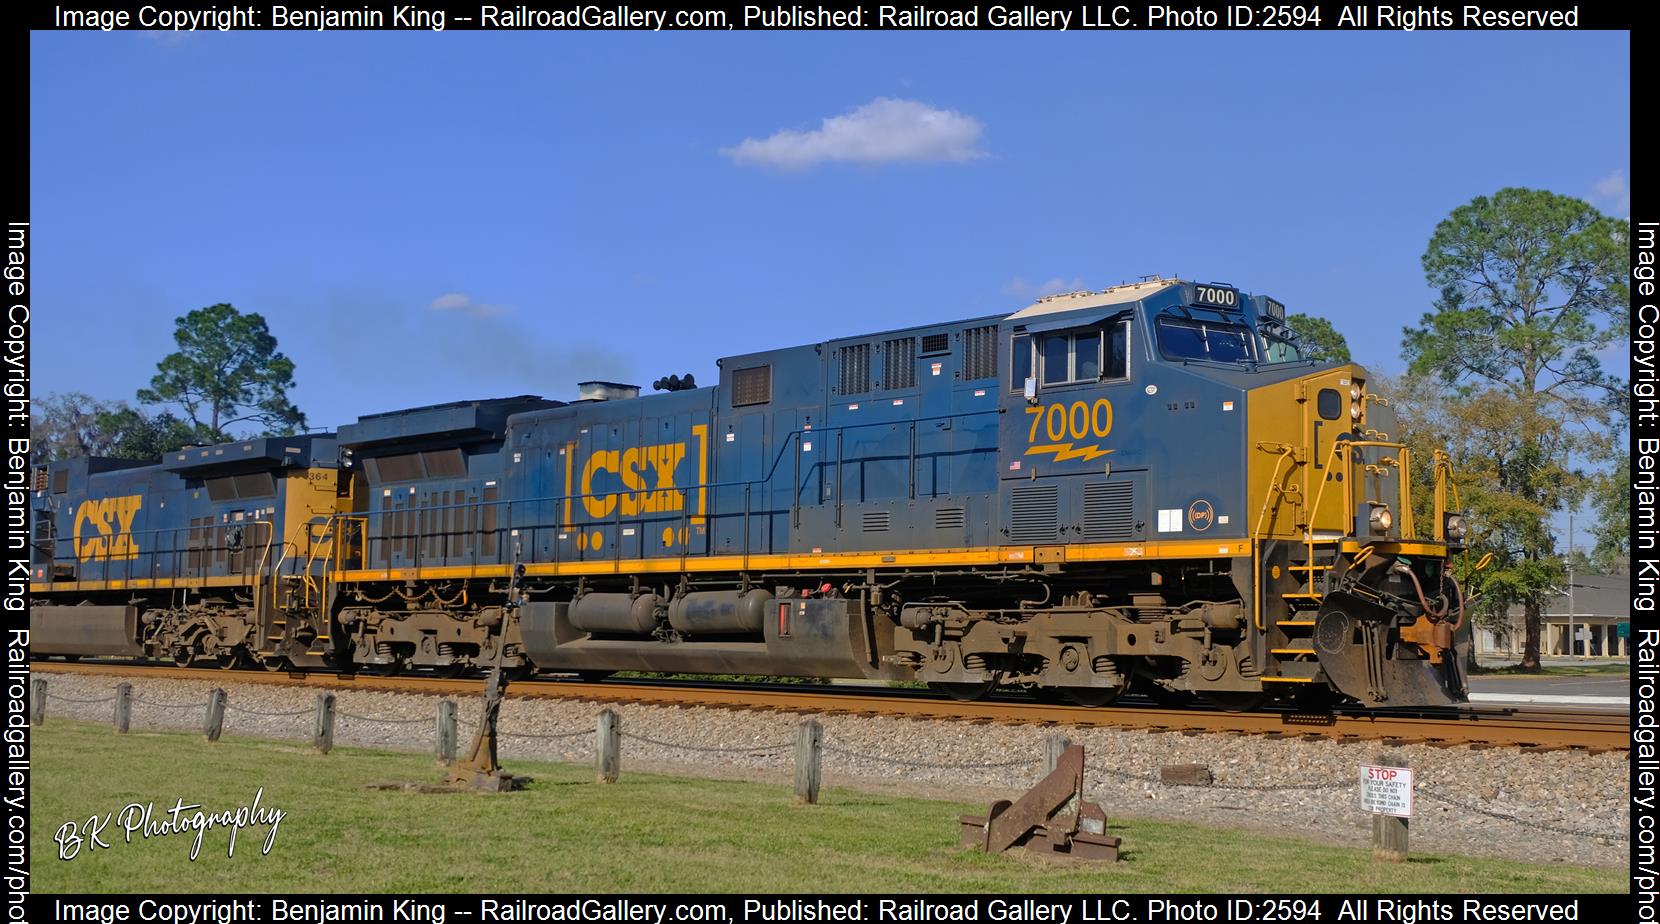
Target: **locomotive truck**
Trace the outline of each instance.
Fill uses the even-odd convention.
[[[1003,686],[1083,704],[1105,704],[1135,685],[1163,698],[1195,695],[1233,708],[1278,695],[1339,696],[1371,706],[1443,705],[1465,700],[1463,599],[1447,564],[1464,539],[1463,517],[1446,506],[1450,470],[1435,454],[1433,523],[1414,523],[1412,456],[1390,408],[1359,365],[1305,360],[1280,302],[1227,285],[1159,279],[1042,299],[1016,312],[720,358],[718,384],[642,396],[634,385],[588,381],[571,402],[522,395],[369,414],[331,434],[268,437],[178,450],[153,463],[74,457],[37,469],[32,490],[31,637],[33,656],[127,656],[230,667],[455,672],[490,666],[601,677],[619,670],[921,680],[965,699]]]

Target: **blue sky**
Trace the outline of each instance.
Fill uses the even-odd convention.
[[[333,426],[385,408],[528,391],[568,399],[581,378],[641,382],[688,371],[711,383],[717,356],[949,318],[1012,311],[1044,291],[1096,288],[1153,272],[1229,282],[1331,319],[1372,369],[1399,372],[1399,330],[1432,302],[1418,260],[1434,225],[1458,204],[1513,184],[1585,197],[1616,216],[1629,212],[1630,39],[1626,33],[671,34],[303,33],[35,33],[31,45],[31,184],[35,281],[34,386],[129,401],[168,350],[173,317],[219,300],[262,313],[297,368],[296,400],[315,425]]]

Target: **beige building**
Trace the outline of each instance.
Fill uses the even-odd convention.
[[[1596,658],[1622,658],[1630,656],[1630,576],[1585,574],[1573,576],[1571,594],[1565,592],[1550,601],[1543,616],[1541,631],[1541,655],[1573,655]],[[1474,640],[1477,655],[1520,656],[1524,639],[1523,610],[1518,605],[1510,611],[1511,630],[1502,639],[1489,629],[1477,629]]]

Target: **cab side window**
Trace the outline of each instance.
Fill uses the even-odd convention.
[[[1104,328],[1059,332],[1041,337],[1039,351],[1042,364],[1041,383],[1046,386],[1125,379],[1129,377],[1129,321],[1122,319]]]
[[[1030,336],[1022,334],[1013,337],[1011,346],[1010,381],[1010,391],[1019,392],[1023,390],[1026,379],[1032,376],[1033,348]]]

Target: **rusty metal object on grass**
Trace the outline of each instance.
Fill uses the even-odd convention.
[[[456,762],[448,771],[445,782],[450,785],[463,786],[490,792],[504,792],[522,789],[530,782],[530,778],[507,773],[500,766],[497,753],[497,727],[502,698],[506,685],[499,660],[486,680],[484,700],[478,730],[467,757]]]
[[[1043,854],[1116,861],[1121,838],[1105,834],[1106,817],[1099,805],[1085,800],[1083,784],[1084,749],[1079,745],[1071,745],[1059,756],[1054,770],[1016,801],[1000,800],[993,803],[987,817],[963,816],[961,820],[961,844],[979,846],[989,853],[998,853],[1019,845]]]

